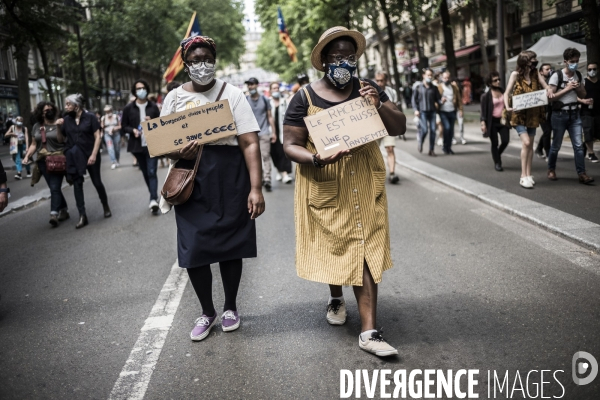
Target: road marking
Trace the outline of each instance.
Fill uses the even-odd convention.
[[[185,288],[188,281],[188,275],[184,273],[184,269],[179,267],[176,260],[167,279],[151,311],[142,328],[139,336],[109,396],[109,400],[125,399],[132,400],[139,400],[143,399],[151,378],[152,373],[160,355],[173,321],[176,312],[178,308]]]

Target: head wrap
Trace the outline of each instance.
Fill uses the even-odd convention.
[[[197,43],[205,45],[212,50],[213,54],[217,53],[216,52],[216,45],[215,41],[211,38],[207,36],[192,36],[194,37],[189,37],[181,41],[180,45],[181,47],[181,52],[182,58],[184,62],[189,49],[193,44]]]
[[[82,95],[78,93],[76,94],[72,94],[66,97],[65,102],[68,102],[72,104],[76,105],[80,108],[84,107],[83,106],[84,100]]]

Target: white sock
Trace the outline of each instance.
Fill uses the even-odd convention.
[[[361,340],[366,341],[370,337],[373,332],[377,332],[376,328],[371,330],[368,330],[360,334]]]
[[[338,300],[342,302],[344,302],[344,298],[343,296],[339,297],[333,297],[330,295],[329,299],[328,304],[331,304],[332,300]]]

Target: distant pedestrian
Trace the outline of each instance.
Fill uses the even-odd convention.
[[[14,123],[5,134],[5,136],[10,138],[10,147],[9,151],[16,166],[17,173],[15,175],[15,179],[20,180],[22,179],[22,169],[25,152],[29,144],[29,134],[27,129],[24,125],[24,120],[22,116],[17,116],[14,121]],[[31,167],[27,163],[25,166],[28,178],[31,177]]]
[[[501,84],[499,72],[495,71],[489,74],[486,79],[486,83],[490,89],[486,93],[482,94],[480,103],[481,111],[481,129],[485,137],[489,137],[491,142],[491,151],[496,171],[503,171],[501,156],[503,152],[509,144],[510,137],[509,132],[509,123],[505,109],[504,100],[504,94]],[[500,146],[499,144],[498,135],[500,138]]]
[[[395,184],[399,183],[399,177],[395,173],[396,158],[395,155],[395,147],[396,137],[388,135],[379,140],[379,144],[383,146],[386,149],[389,174],[388,178],[390,183]],[[387,73],[380,71],[375,74],[375,81],[380,88],[384,90],[393,105],[397,103],[397,94],[393,88],[387,86],[387,81],[388,77]]]
[[[450,71],[444,71],[441,76],[441,82],[437,85],[441,96],[440,115],[443,127],[443,152],[446,154],[455,154],[451,148],[454,137],[454,130],[457,117],[463,115],[463,106],[460,97],[460,90],[450,79]]]
[[[105,115],[101,117],[101,121],[100,124],[103,131],[104,142],[105,142],[111,161],[111,169],[114,169],[120,166],[119,162],[120,160],[120,144],[121,138],[120,129],[121,129],[119,117],[113,113],[112,106],[106,105],[104,108]]]
[[[280,86],[279,82],[272,82],[270,86],[271,100],[270,99],[271,109],[271,114],[273,115],[276,140],[271,143],[271,155],[274,164],[278,172],[275,180],[281,181],[289,185],[292,181],[291,175],[292,171],[292,167],[291,160],[288,159],[283,150],[283,123],[288,104],[287,99],[282,98],[280,90]]]
[[[366,47],[366,40],[360,32],[335,26],[323,34],[311,54],[311,62],[314,68],[325,73],[323,77],[302,89],[290,102],[284,124],[284,148],[288,157],[297,163],[295,194],[296,268],[299,276],[309,280],[329,284],[330,293],[326,317],[329,324],[342,326],[346,321],[346,307],[341,286],[352,286],[357,300],[361,323],[361,331],[358,342],[361,349],[379,356],[388,356],[398,354],[397,350],[386,342],[381,331],[376,330],[377,292],[384,271],[392,268],[385,182],[385,164],[377,143],[371,142],[351,150],[343,150],[330,157],[320,157],[310,137],[303,118],[347,101],[368,96],[374,103],[389,134],[396,137],[406,131],[406,118],[389,99],[386,93],[372,81],[353,77],[359,59]]]
[[[43,176],[50,190],[50,218],[49,222],[53,227],[57,227],[60,222],[69,219],[70,217],[66,200],[62,191],[62,184],[66,172],[48,171],[46,164],[46,157],[51,156],[59,156],[64,155],[65,143],[65,138],[62,133],[61,128],[56,122],[58,115],[57,107],[52,103],[44,101],[37,104],[34,114],[36,121],[32,129],[32,140],[26,154],[24,162],[28,163],[33,159],[33,155],[37,152],[31,186],[34,186],[40,179]]]
[[[554,134],[548,159],[548,178],[553,181],[558,180],[555,172],[558,153],[561,147],[565,131],[568,131],[574,153],[575,166],[579,181],[583,184],[590,184],[595,180],[586,174],[585,163],[585,146],[583,142],[582,123],[579,112],[578,98],[582,99],[586,97],[586,92],[581,73],[577,71],[580,56],[580,52],[574,48],[567,48],[563,54],[565,68],[554,72],[550,78],[549,83],[551,90],[554,94],[553,104],[552,123]]]
[[[134,82],[132,90],[136,97],[135,101],[126,105],[123,111],[123,117],[121,123],[122,131],[130,134],[127,151],[134,155],[138,163],[150,195],[149,208],[153,215],[158,215],[159,211],[158,194],[158,181],[157,174],[158,158],[150,156],[142,127],[145,121],[159,117],[160,113],[155,103],[148,100],[149,85],[144,79],[139,79]]]
[[[528,50],[520,53],[517,59],[517,70],[512,72],[504,96],[504,101],[507,111],[512,112],[511,121],[511,126],[515,127],[522,143],[521,156],[521,172],[520,185],[525,188],[531,189],[535,184],[531,171],[533,155],[533,147],[536,130],[545,119],[545,107],[541,106],[513,112],[512,105],[512,96],[529,93],[548,88],[544,78],[537,69],[538,62],[536,53]]]
[[[420,134],[418,137],[418,151],[422,153],[423,147],[423,143],[428,133],[430,134],[429,156],[436,156],[434,150],[436,135],[436,119],[437,109],[441,104],[441,97],[438,88],[432,84],[433,76],[433,71],[429,68],[424,68],[422,74],[423,79],[414,89],[412,101],[413,110],[416,117],[420,118]]]
[[[7,178],[6,173],[0,159],[0,212],[4,211],[8,204],[8,199],[10,191],[7,185]]]
[[[538,157],[547,159],[550,151],[551,140],[552,130],[551,118],[552,112],[552,106],[550,102],[546,108],[546,117],[544,121],[539,124],[542,129],[542,135],[538,142],[535,152]],[[545,80],[547,84],[553,71],[550,64],[545,63],[540,66],[539,71],[541,75]]]
[[[88,224],[83,190],[84,176],[87,170],[93,184],[96,189],[103,207],[104,219],[112,216],[108,203],[106,190],[101,179],[101,159],[99,152],[102,135],[99,121],[93,113],[87,111],[83,108],[84,100],[80,94],[72,94],[65,99],[65,114],[62,128],[62,132],[67,140],[64,150],[67,162],[67,179],[73,182],[75,198],[80,217],[75,229],[80,229]]]
[[[468,105],[471,104],[472,100],[472,86],[469,77],[466,77],[463,82],[462,95],[462,101],[464,105]]]
[[[593,163],[600,162],[594,151],[594,142],[600,139],[600,81],[598,78],[598,62],[589,62],[587,68],[587,77],[584,81],[586,95],[584,99],[578,98],[579,102],[582,103],[581,110],[581,115],[584,138],[587,149],[587,158]]]
[[[271,111],[270,103],[266,97],[258,92],[258,87],[259,81],[255,78],[251,78],[245,82],[248,87],[249,93],[247,99],[259,124],[260,128],[259,136],[261,155],[263,166],[263,185],[268,193],[272,190],[271,179],[271,144],[276,141],[276,131],[273,117]]]
[[[185,203],[174,206],[177,229],[177,249],[179,266],[186,269],[193,287],[202,307],[202,315],[196,319],[194,327],[190,334],[191,340],[198,341],[205,339],[219,319],[214,306],[212,291],[213,278],[210,264],[219,263],[225,298],[221,323],[224,332],[234,331],[241,325],[237,307],[237,294],[242,274],[243,259],[257,257],[255,219],[263,213],[265,207],[261,183],[261,163],[259,141],[257,133],[260,129],[252,110],[243,92],[235,86],[215,78],[216,45],[212,38],[204,36],[195,36],[181,41],[181,52],[185,67],[192,81],[170,92],[165,99],[161,116],[214,102],[218,99],[228,100],[237,129],[237,136],[228,137],[203,145],[193,141],[181,149],[168,155],[178,168],[193,168],[200,150],[200,160],[191,196]],[[162,198],[161,208],[165,213],[169,208]]]

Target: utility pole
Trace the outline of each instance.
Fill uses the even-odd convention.
[[[504,0],[497,0],[497,16],[496,14],[497,21],[497,47],[496,45],[497,53],[497,70],[499,73],[502,87],[506,87],[506,73],[505,68],[506,64],[505,47],[504,20],[505,22],[504,13]]]

